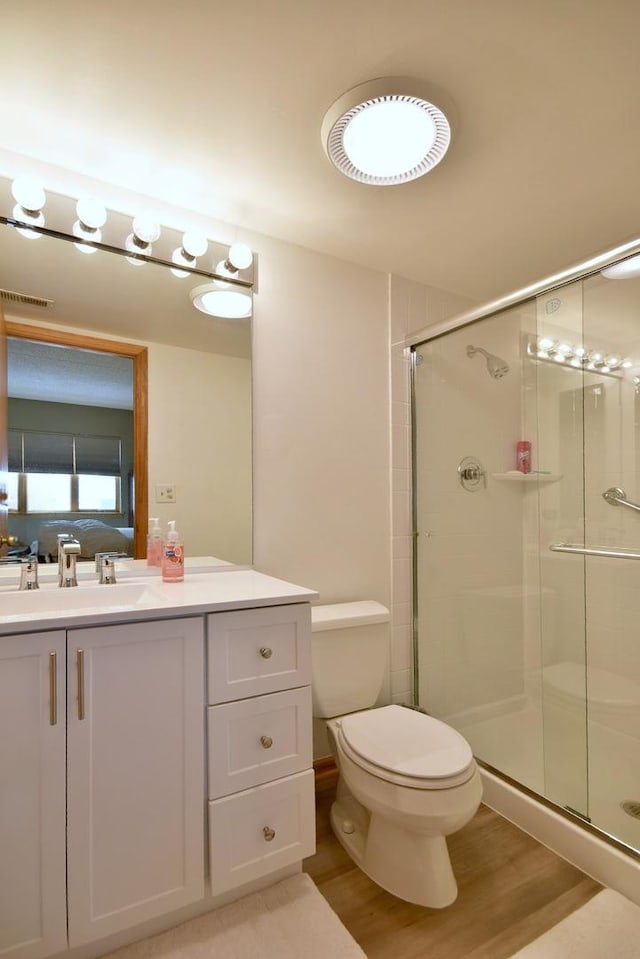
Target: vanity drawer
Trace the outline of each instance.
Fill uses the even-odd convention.
[[[311,688],[309,686],[245,700],[208,707],[209,798],[214,799],[308,769],[312,764]]]
[[[209,802],[209,824],[211,891],[214,895],[240,885],[297,862],[315,852],[314,774],[312,769],[299,774],[245,791],[235,795]]]
[[[208,673],[209,704],[216,704],[311,684],[311,616],[309,603],[279,606],[209,614],[208,619],[209,650]]]

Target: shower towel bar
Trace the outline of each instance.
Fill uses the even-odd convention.
[[[548,548],[552,551],[566,553],[613,558],[640,560],[640,552],[633,552],[620,549],[611,549],[603,547],[589,547],[562,543],[560,544],[553,544]]]

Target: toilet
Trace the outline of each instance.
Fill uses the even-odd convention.
[[[388,655],[389,610],[377,602],[364,601],[312,607],[312,689],[314,717],[324,719],[338,772],[337,795],[331,809],[331,823],[335,835],[357,865],[377,884],[403,900],[436,909],[450,905],[458,895],[445,837],[467,824],[479,808],[482,792],[480,775],[468,743],[457,731],[442,722],[419,711],[399,705],[374,706],[382,689]]]

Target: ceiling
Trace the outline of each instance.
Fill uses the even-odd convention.
[[[3,7],[3,54],[0,60],[0,147],[350,261],[453,291],[480,302],[505,294],[635,236],[639,231],[637,172],[640,167],[639,58],[640,4],[632,0],[346,0],[206,3],[201,0],[107,0],[20,1]],[[324,112],[343,91],[370,78],[394,75],[414,77],[439,87],[453,107],[453,142],[446,159],[428,176],[403,186],[375,188],[344,179],[332,168],[320,145],[320,128]]]

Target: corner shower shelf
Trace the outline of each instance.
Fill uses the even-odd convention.
[[[531,483],[535,482],[546,483],[552,483],[558,481],[563,478],[561,474],[543,473],[539,472],[523,473],[516,471],[502,473],[495,473],[491,474],[493,478],[501,481],[525,483]]]

